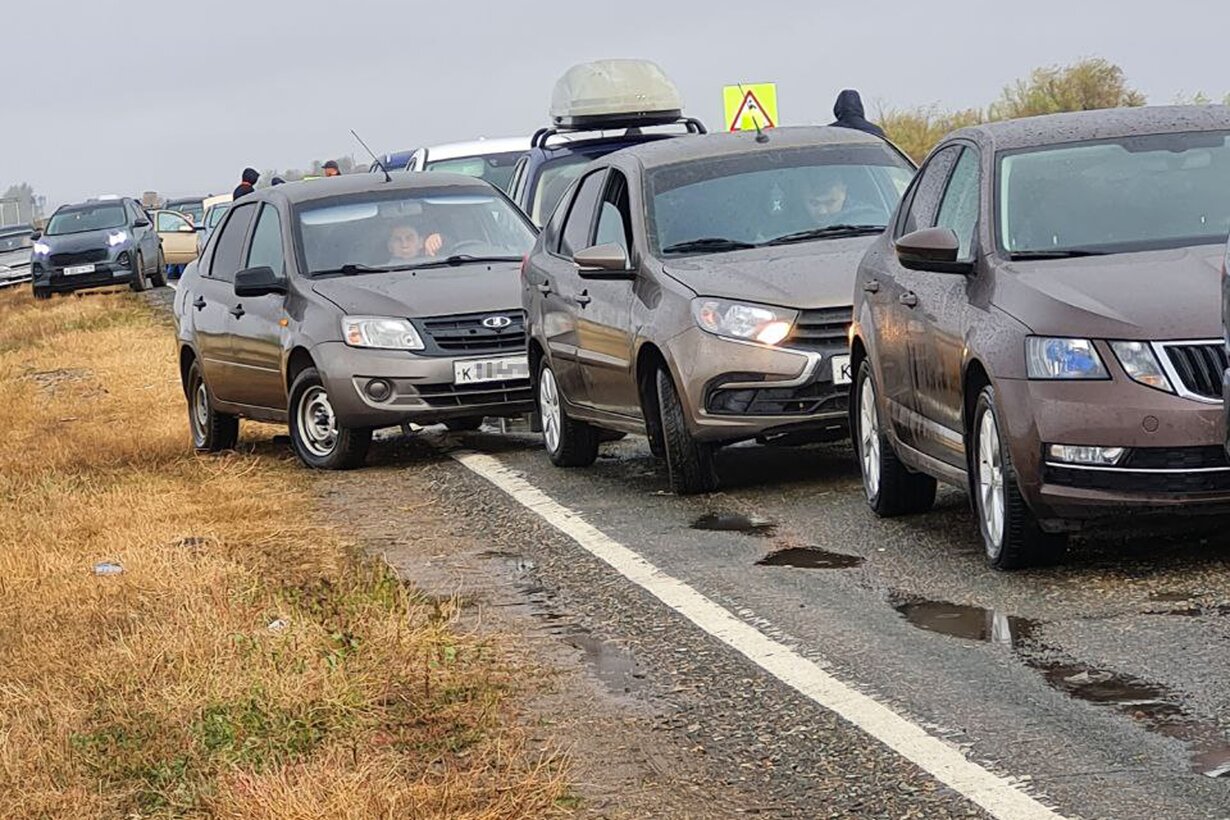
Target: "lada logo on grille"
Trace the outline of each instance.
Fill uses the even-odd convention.
[[[482,319],[482,325],[487,328],[499,330],[509,327],[512,323],[512,319],[506,316],[492,316]]]

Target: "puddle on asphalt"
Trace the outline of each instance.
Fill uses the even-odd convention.
[[[1009,615],[992,609],[933,601],[910,601],[894,607],[909,623],[918,628],[966,640],[992,643],[1017,649],[1017,657],[1027,666],[1040,673],[1049,686],[1073,698],[1113,709],[1137,722],[1149,731],[1187,743],[1193,771],[1209,777],[1230,776],[1230,745],[1217,726],[1194,718],[1184,710],[1177,695],[1166,687],[1137,678],[1080,664],[1045,661],[1020,650],[1021,645],[1033,636],[1042,622]],[[1180,614],[1176,611],[1147,614]],[[1197,614],[1206,614],[1208,610],[1197,609]]]
[[[633,655],[615,643],[597,637],[574,621],[572,617],[562,610],[552,592],[546,588],[533,582],[531,576],[538,566],[532,559],[514,553],[493,550],[479,553],[480,557],[501,562],[509,574],[513,576],[515,589],[520,599],[496,605],[526,611],[538,624],[539,632],[558,637],[564,643],[580,651],[585,664],[604,686],[616,694],[629,694],[641,687],[645,675]]]
[[[816,547],[797,547],[779,550],[764,557],[756,564],[762,566],[785,566],[815,569],[844,569],[856,567],[862,564],[865,559],[860,556],[832,552]]]
[[[772,522],[739,514],[725,513],[709,513],[699,518],[691,525],[693,529],[711,531],[736,532],[759,537],[769,537],[773,535],[778,525]]]

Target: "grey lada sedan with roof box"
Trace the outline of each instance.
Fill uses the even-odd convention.
[[[407,423],[443,423],[456,430],[476,428],[486,416],[516,416],[532,409],[517,268],[534,239],[534,228],[505,196],[486,183],[468,177],[427,172],[385,181],[371,174],[318,183],[293,183],[258,192],[234,204],[197,261],[185,274],[175,300],[182,377],[195,447],[213,452],[235,445],[240,417],[289,425],[294,451],[307,466],[329,470],[361,465],[374,429]]]

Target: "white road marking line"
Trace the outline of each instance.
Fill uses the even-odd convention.
[[[504,492],[599,559],[704,630],[786,684],[873,737],[995,817],[1016,820],[1063,820],[1061,815],[1024,792],[1004,778],[967,759],[958,751],[881,703],[847,685],[779,641],[770,638],[685,583],[665,573],[636,552],[610,538],[584,520],[580,514],[560,504],[492,456],[460,451],[451,454],[457,461]]]

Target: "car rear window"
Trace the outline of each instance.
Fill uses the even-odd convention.
[[[511,179],[517,162],[526,152],[510,152],[505,153],[456,158],[436,161],[429,161],[426,165],[426,170],[461,174],[485,180],[501,190],[506,190]]]

